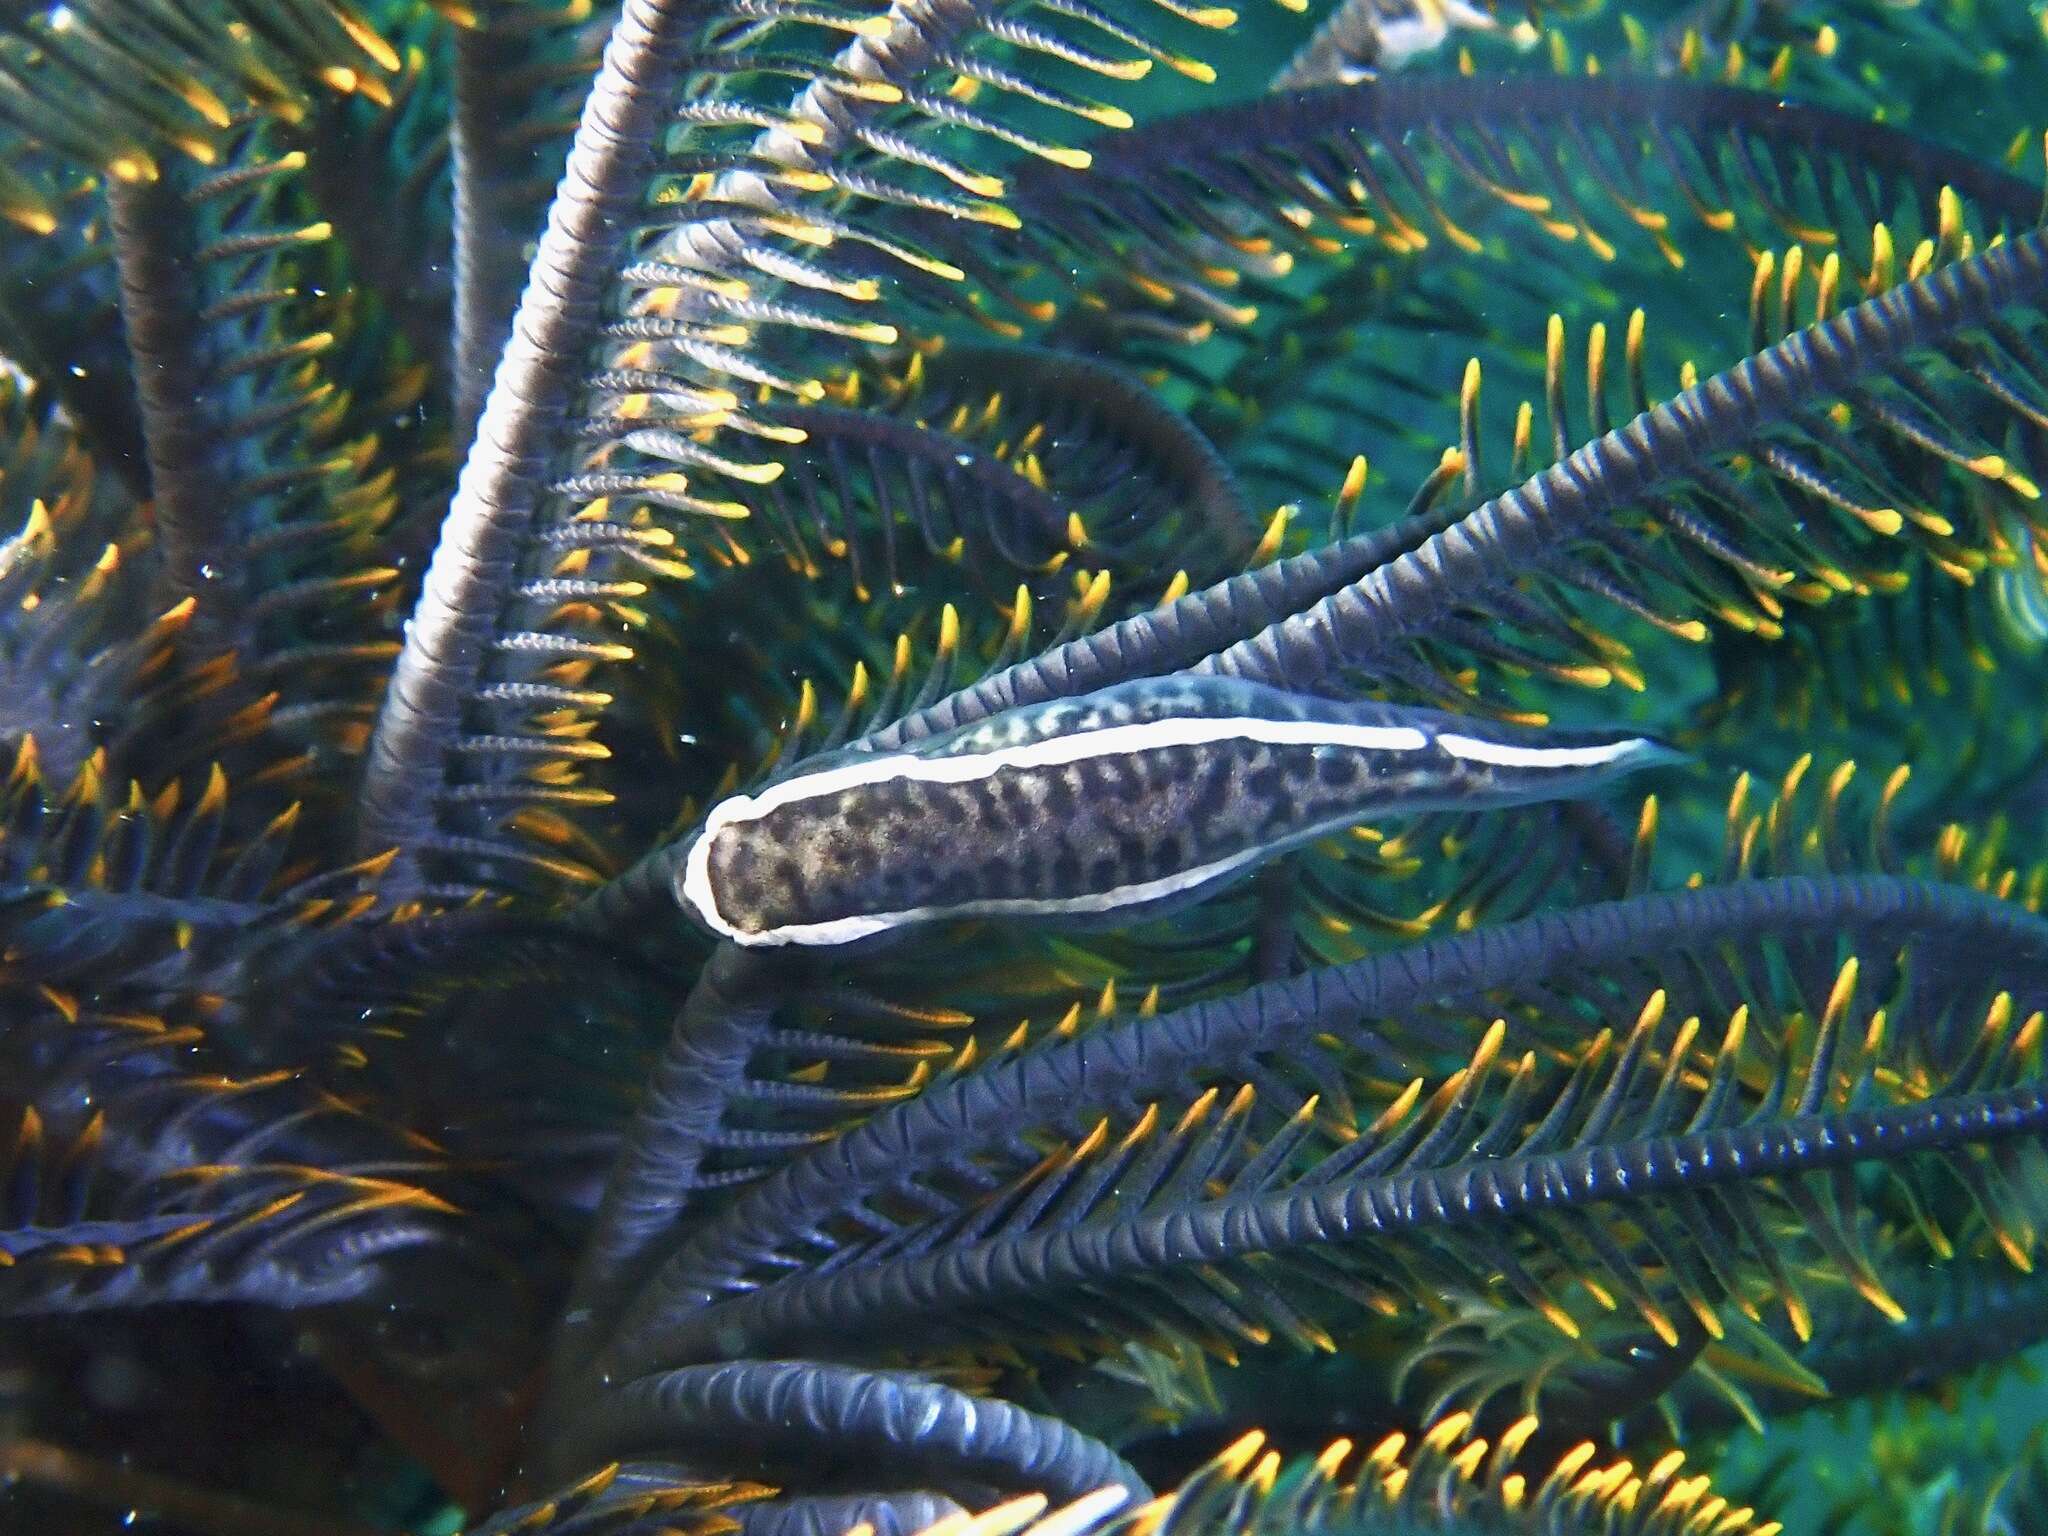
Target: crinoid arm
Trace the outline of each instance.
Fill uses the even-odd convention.
[[[532,1536],[1943,1536],[2023,1530],[2041,1499],[2037,1365],[2048,1330],[2048,722],[2048,255],[2038,97],[2048,36],[2028,3],[1603,5],[1427,0],[35,0],[0,21],[0,1315],[0,1526],[67,1531],[158,1519],[202,1535],[463,1530]]]

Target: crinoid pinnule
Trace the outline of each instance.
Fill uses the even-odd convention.
[[[2048,243],[2032,100],[2048,41],[2024,4],[1526,7],[1402,0],[796,0],[96,0],[25,8],[0,31],[0,762],[0,1309],[36,1322],[6,1343],[8,1513],[53,1529],[155,1508],[182,1530],[399,1528],[768,1536],[1773,1535],[1782,1528],[1885,1536],[2003,1530],[2040,1484],[2038,1446],[1972,1431],[1963,1389],[2029,1403],[2021,1352],[2045,1334],[2048,933],[2037,676],[2048,628]]]

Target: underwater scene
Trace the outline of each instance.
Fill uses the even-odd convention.
[[[15,0],[0,23],[0,1533],[104,1536],[2040,1536],[2048,1504],[2048,5],[1984,0]]]

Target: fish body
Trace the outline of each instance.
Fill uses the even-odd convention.
[[[1286,850],[1362,820],[1429,810],[1483,808],[1582,795],[1625,773],[1677,759],[1647,737],[1570,735],[1507,728],[1431,710],[1307,697],[1232,678],[1185,675],[1123,683],[1094,693],[1012,710],[897,752],[848,751],[815,760],[787,778],[714,806],[676,878],[680,903],[710,930],[746,946],[846,944],[923,922],[994,915],[1117,923],[1191,901]]]

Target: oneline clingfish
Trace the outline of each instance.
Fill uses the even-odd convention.
[[[1179,676],[1130,681],[1090,694],[1018,708],[894,753],[851,748],[818,758],[783,780],[715,804],[682,864],[675,891],[685,910],[712,931],[745,946],[843,945],[921,923],[986,916],[1117,922],[1156,915],[1205,895],[1291,848],[1366,819],[1434,810],[1488,808],[1587,795],[1624,774],[1680,760],[1681,755],[1644,736],[1530,731],[1419,708],[1326,700],[1227,677]]]

